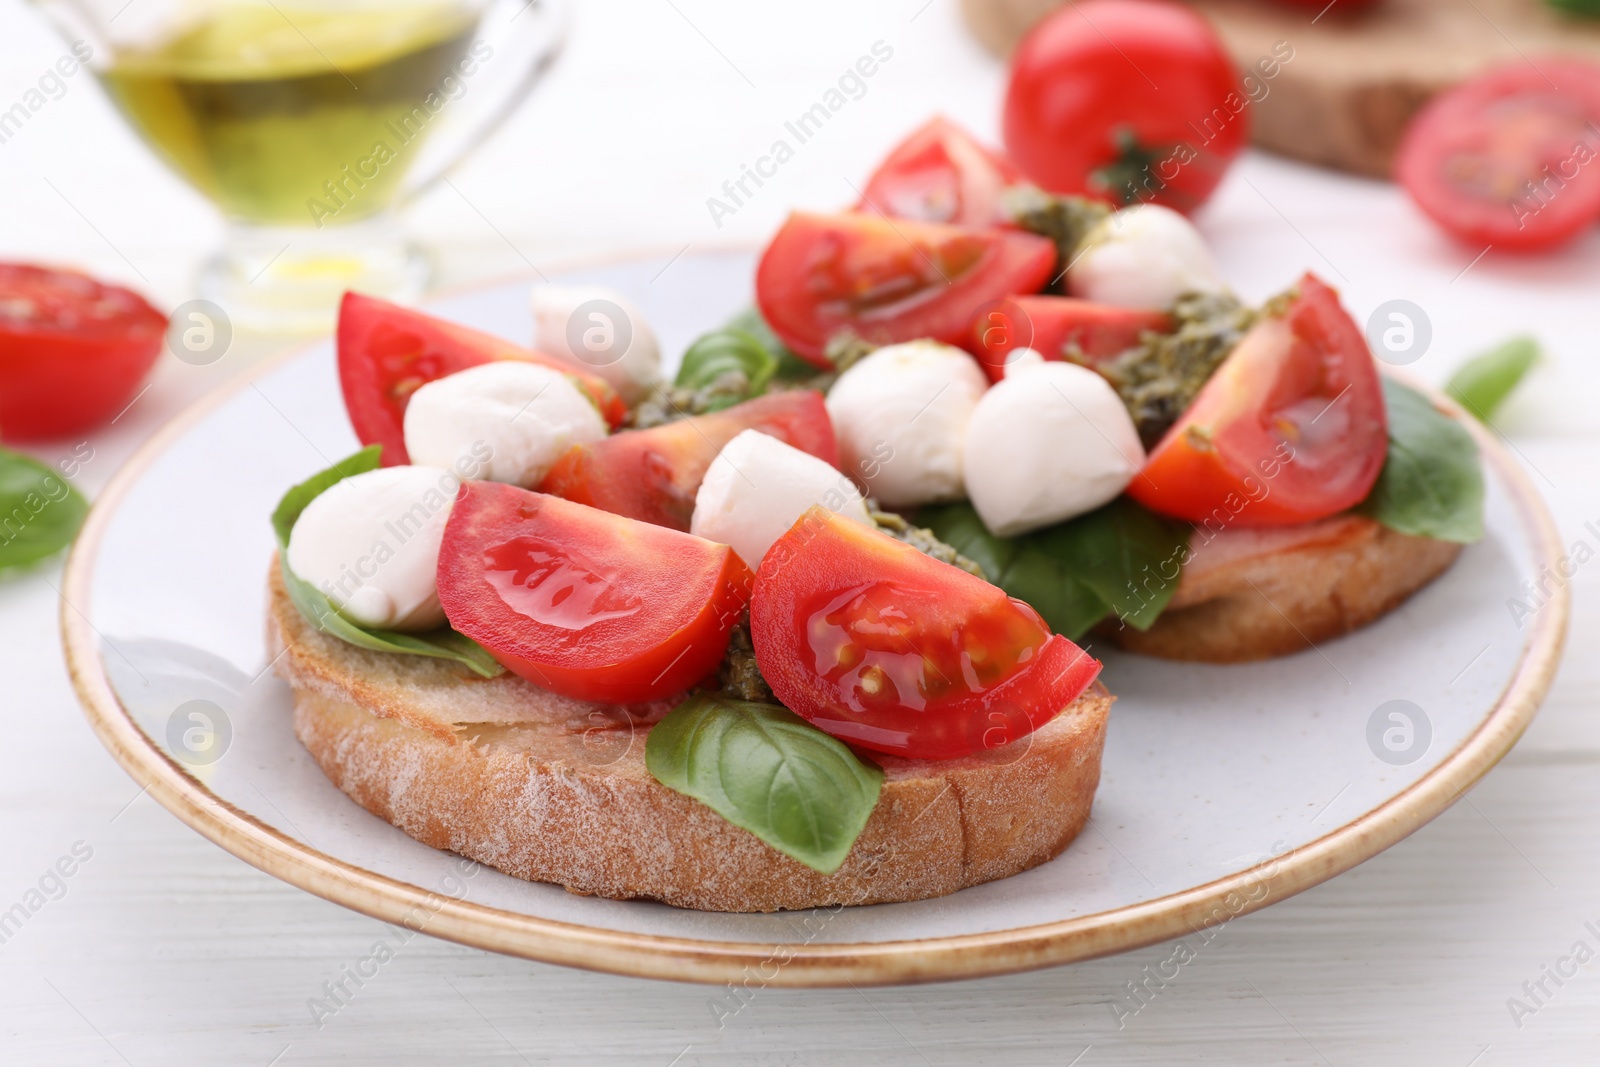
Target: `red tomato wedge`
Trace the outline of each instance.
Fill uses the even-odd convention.
[[[1154,448],[1141,475],[1130,484],[1128,494],[1157,512],[1207,525],[1268,526],[1301,523],[1343,512],[1365,499],[1384,466],[1388,446],[1386,414],[1377,367],[1359,327],[1340,304],[1336,292],[1308,272],[1299,282],[1298,293],[1283,315],[1262,320],[1250,330],[1204,386],[1188,410]]]
[[[576,445],[558,459],[538,489],[542,491],[635,519],[687,532],[699,486],[716,455],[728,441],[746,429],[760,430],[837,467],[837,440],[821,394],[812,390],[794,390],[765,395],[710,414],[691,417],[648,429],[623,431],[592,445]]]
[[[856,210],[918,221],[978,226],[989,226],[1005,221],[1001,197],[1005,189],[1021,179],[1016,169],[1007,159],[976,141],[962,129],[941,116],[933,118],[896,147],[871,176]]]
[[[757,271],[756,296],[763,317],[788,347],[813,364],[828,369],[825,348],[832,337],[846,329],[878,345],[929,337],[959,346],[966,338],[973,317],[982,305],[1008,295],[1037,292],[1049,281],[1055,266],[1056,248],[1049,239],[1024,232],[943,225],[860,214],[827,215],[792,214],[764,252]]]
[[[779,700],[825,732],[862,748],[913,758],[944,759],[966,756],[1016,741],[1054,719],[1094,681],[1102,666],[1065,637],[1053,634],[1033,609],[985,581],[932,558],[910,546],[817,506],[812,508],[770,549],[757,572],[751,606],[752,637],[759,667]]]
[[[161,352],[168,318],[132,290],[104,284],[80,272],[20,264],[0,264],[0,434],[8,441],[34,440],[78,433],[116,416],[135,398],[135,390]]]
[[[1600,68],[1577,60],[1540,59],[1536,66],[1522,61],[1488,73],[1436,97],[1418,115],[1405,132],[1396,158],[1395,175],[1417,205],[1447,231],[1471,244],[1530,250],[1566,241],[1600,220]]]
[[[1167,313],[1099,304],[1071,297],[1042,295],[1010,297],[980,312],[974,321],[967,349],[977,357],[992,382],[1003,379],[1009,354],[1021,348],[1033,348],[1048,360],[1066,359],[1070,348],[1079,361],[1093,365],[1110,359],[1138,344],[1145,332],[1167,333],[1175,326]]]
[[[551,692],[583,700],[631,705],[673,696],[715,671],[725,654],[730,631],[749,599],[751,574],[729,547],[505,484],[469,481],[461,487],[445,530],[438,569],[439,597],[452,626],[484,647],[509,670]]]
[[[344,403],[358,439],[365,445],[383,445],[383,464],[389,466],[410,462],[404,444],[403,417],[411,395],[425,383],[500,358],[540,363],[567,374],[592,401],[613,428],[627,416],[627,407],[607,382],[557,359],[530,350],[498,337],[372,297],[347,291],[341,304],[337,336],[338,364]]]

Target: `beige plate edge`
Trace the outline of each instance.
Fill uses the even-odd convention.
[[[1055,923],[941,939],[828,945],[707,941],[618,932],[542,919],[445,897],[348,864],[282,834],[221,799],[172,761],[138,728],[111,688],[88,614],[96,558],[103,534],[121,499],[159,454],[219,405],[310,346],[294,346],[207,395],[151,436],[115,475],[95,502],[64,567],[60,621],[68,672],[92,728],[123,769],[162,805],[206,838],[268,874],[353,910],[459,943],[542,961],[637,977],[787,987],[875,985],[959,979],[1002,974],[1109,955],[1177,937],[1277,902],[1329,879],[1388,848],[1444,811],[1507,753],[1530,723],[1555,674],[1568,624],[1571,591],[1563,584],[1535,619],[1513,676],[1484,721],[1432,772],[1372,811],[1306,845],[1230,876],[1143,903]],[[1555,567],[1563,549],[1555,522],[1527,476],[1490,432],[1430,391],[1436,402],[1459,415],[1508,489],[1532,542],[1537,565]],[[573,269],[651,256],[654,252],[566,263],[558,269]],[[497,279],[457,292],[496,288],[514,279]]]

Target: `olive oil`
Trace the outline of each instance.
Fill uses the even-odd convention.
[[[260,225],[317,227],[362,219],[389,206],[422,140],[493,50],[472,38],[478,12],[477,5],[439,0],[350,7],[245,0],[214,8],[152,50],[119,53],[102,76],[111,94],[134,126],[168,163],[233,219]]]

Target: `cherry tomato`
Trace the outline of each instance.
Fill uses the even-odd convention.
[[[1493,71],[1435,97],[1408,126],[1396,157],[1396,176],[1418,206],[1448,232],[1472,244],[1531,250],[1567,241],[1600,218],[1600,67],[1575,60],[1543,59],[1535,66],[1521,62]]]
[[[1192,404],[1151,452],[1146,466],[1128,487],[1128,494],[1155,511],[1209,526],[1272,526],[1307,522],[1347,510],[1367,497],[1387,457],[1387,422],[1378,371],[1361,331],[1340,304],[1336,292],[1308,272],[1284,315],[1263,319],[1248,332],[1204,386]]]
[[[438,572],[439,599],[453,628],[478,642],[509,670],[550,691],[578,699],[625,705],[672,697],[713,672],[725,656],[730,631],[749,599],[751,574],[728,546],[504,484],[468,481],[461,488],[444,532]]]
[[[812,364],[828,369],[825,349],[830,338],[846,329],[878,345],[929,337],[957,345],[965,340],[972,317],[981,305],[1003,296],[1039,291],[1049,280],[1055,266],[1056,248],[1048,239],[1028,233],[943,225],[860,214],[825,215],[793,214],[770,242],[757,268],[756,293],[762,315],[785,344]]]
[[[132,398],[160,352],[168,319],[136,293],[124,288],[106,285],[80,272],[19,264],[0,264],[0,435],[10,442],[77,434],[119,414]]]
[[[1003,379],[1009,354],[1021,348],[1033,348],[1048,360],[1066,359],[1070,348],[1077,361],[1092,365],[1109,360],[1138,344],[1145,332],[1167,333],[1174,329],[1171,316],[1163,312],[1117,307],[1069,297],[1042,295],[1009,297],[981,311],[974,321],[967,349],[976,356],[992,382]]]
[[[855,210],[920,221],[985,227],[1005,221],[1001,196],[1007,187],[1020,181],[1020,174],[1007,159],[980,144],[962,129],[942,117],[935,117],[896,147],[872,175]]]
[[[1003,139],[1010,157],[1033,182],[1054,193],[1097,196],[1123,205],[1150,200],[1188,213],[1207,199],[1250,137],[1249,101],[1231,58],[1206,20],[1188,7],[1163,0],[1085,0],[1059,8],[1036,25],[1014,52],[1003,112]]]
[[[761,396],[714,413],[682,419],[658,427],[621,432],[594,444],[574,446],[558,459],[540,486],[539,490],[631,518],[684,531],[688,531],[698,489],[716,455],[728,441],[746,429],[758,429],[837,467],[837,443],[821,394],[812,390],[793,390]]]
[[[613,428],[627,416],[626,405],[607,382],[557,359],[524,348],[502,338],[365,295],[347,291],[341,304],[337,335],[338,365],[345,406],[358,439],[365,445],[382,444],[385,466],[409,463],[404,443],[403,417],[411,395],[427,382],[497,359],[523,360],[549,366],[566,374],[590,398]]]
[[[1053,635],[1035,610],[992,585],[886,535],[816,505],[768,551],[757,573],[751,605],[751,628],[757,663],[776,696],[788,707],[829,734],[863,748],[913,758],[942,759],[965,756],[1017,740],[1054,719],[1094,681],[1102,666],[1065,637]]]

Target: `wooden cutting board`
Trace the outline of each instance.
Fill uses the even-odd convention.
[[[1283,41],[1295,51],[1253,110],[1253,140],[1257,145],[1302,160],[1374,176],[1389,176],[1392,156],[1408,119],[1434,93],[1490,66],[1553,54],[1575,55],[1600,63],[1600,20],[1567,15],[1538,0],[1384,0],[1366,12],[1343,13],[1339,2],[1323,15],[1262,0],[1191,0],[1191,5],[1211,19],[1241,68],[1249,68]],[[1059,5],[1059,0],[961,0],[965,16],[974,35],[996,54],[1007,55],[1029,26]]]

